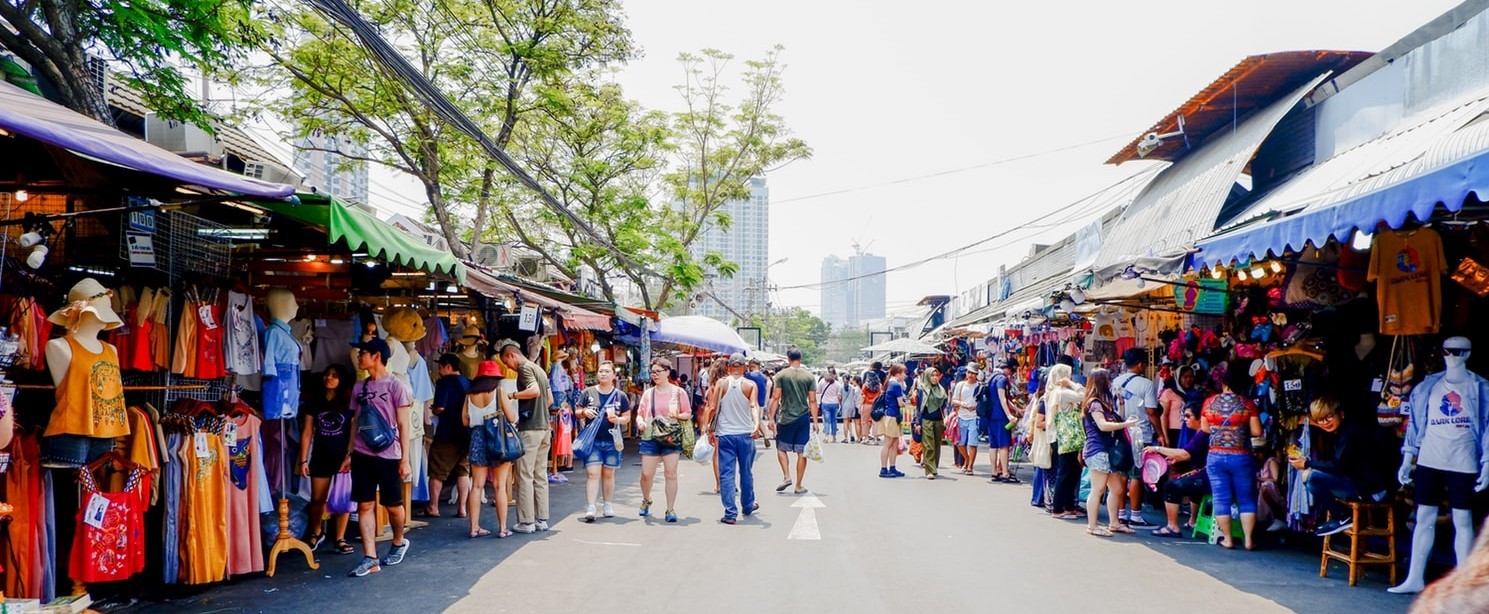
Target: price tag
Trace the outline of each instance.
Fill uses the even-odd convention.
[[[104,519],[109,506],[110,505],[108,499],[97,493],[93,493],[88,502],[83,521],[87,525],[101,530],[104,529]]]
[[[225,427],[223,436],[224,438],[224,445],[228,447],[234,447],[237,443],[237,424],[232,422],[228,422]]]
[[[1371,388],[1371,392],[1381,392],[1383,389],[1384,383],[1382,378],[1376,378],[1372,381]]]
[[[1284,391],[1289,392],[1303,391],[1303,384],[1302,380],[1285,380],[1283,383]]]
[[[194,445],[195,455],[199,458],[207,456],[210,452],[209,446],[206,433],[199,432],[194,435]]]
[[[205,330],[214,330],[219,327],[214,318],[212,310],[210,305],[203,305],[198,308],[199,321]]]

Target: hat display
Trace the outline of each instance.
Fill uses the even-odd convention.
[[[414,342],[423,338],[427,333],[423,321],[414,309],[407,307],[397,307],[389,310],[383,317],[381,324],[391,337],[404,342]]]
[[[122,326],[123,322],[112,307],[112,291],[103,287],[98,281],[92,278],[85,278],[73,286],[68,292],[66,305],[49,315],[48,320],[53,323],[67,327],[71,330],[75,328],[83,314],[92,313],[103,323],[105,330],[111,330]]]
[[[380,338],[374,337],[370,339],[353,342],[351,346],[361,351],[380,354],[385,364],[391,355],[391,348],[386,341]]]
[[[478,345],[484,338],[479,327],[472,325],[464,328],[463,334],[458,341],[459,344],[467,346]]]
[[[497,388],[503,376],[503,369],[493,360],[484,360],[479,364],[477,374],[467,392],[473,394],[491,392]]]

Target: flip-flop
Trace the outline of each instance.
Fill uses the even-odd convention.
[[[481,537],[485,537],[491,535],[491,531],[484,529],[478,529],[477,531],[469,533],[468,537],[472,539]]]
[[[793,482],[789,480],[782,483],[775,488],[776,493],[782,492],[788,487],[792,486]]]
[[[1113,533],[1105,528],[1097,527],[1096,529],[1088,528],[1086,532],[1090,535],[1100,537],[1112,537]]]
[[[512,536],[513,532],[509,530],[504,530],[497,533],[496,538],[500,539],[501,538],[507,538]]]
[[[1178,538],[1183,536],[1181,531],[1172,530],[1165,526],[1151,532],[1152,535],[1156,537],[1161,537]]]

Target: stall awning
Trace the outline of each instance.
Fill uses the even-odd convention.
[[[366,249],[370,255],[392,262],[433,273],[448,274],[464,284],[466,280],[466,267],[449,252],[423,244],[415,238],[368,213],[328,196],[302,194],[298,205],[286,202],[255,202],[256,206],[284,215],[313,226],[325,229],[331,242],[344,241],[351,250]]]
[[[981,308],[947,322],[945,328],[958,328],[999,319],[1005,314],[1011,314],[1038,308],[1042,305],[1046,296],[1070,282],[1074,271],[1067,271],[1061,274],[1052,276],[1016,291],[1006,299]]]
[[[1218,215],[1259,146],[1282,118],[1326,76],[1319,75],[1289,94],[1243,120],[1230,132],[1213,137],[1196,151],[1161,172],[1127,209],[1112,231],[1103,234],[1103,241],[1095,268],[1101,269],[1141,257],[1179,254],[1213,232]]]
[[[83,156],[136,171],[160,176],[190,185],[254,197],[281,199],[295,194],[292,186],[263,181],[198,164],[8,83],[0,82],[0,130],[63,148]]]
[[[705,316],[679,316],[662,318],[649,333],[653,343],[660,343],[691,347],[725,353],[744,352],[750,348],[735,329],[721,322]]]
[[[535,304],[542,308],[553,310],[559,313],[568,327],[587,330],[602,331],[612,331],[610,317],[539,294],[501,280],[493,273],[481,266],[472,264],[465,268],[467,274],[465,284],[471,289],[488,297],[501,298],[520,296],[523,301]]]
[[[1251,220],[1196,244],[1201,250],[1191,257],[1191,269],[1274,256],[1326,243],[1330,237],[1346,242],[1355,229],[1372,231],[1380,221],[1399,229],[1411,215],[1421,222],[1427,220],[1439,204],[1454,212],[1461,209],[1470,193],[1489,200],[1489,123],[1482,119],[1489,110],[1489,98],[1483,98],[1376,139],[1311,168],[1247,210]],[[1313,190],[1300,195],[1305,187]],[[1264,214],[1271,218],[1253,218]]]

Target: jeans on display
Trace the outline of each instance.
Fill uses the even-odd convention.
[[[1057,467],[1057,477],[1054,487],[1052,510],[1057,513],[1077,510],[1076,500],[1079,487],[1081,471],[1079,457],[1080,451],[1063,454],[1058,454],[1053,457],[1052,466]]]
[[[1207,471],[1211,487],[1215,516],[1230,515],[1233,501],[1242,514],[1256,513],[1258,495],[1255,462],[1250,454],[1221,453],[1211,452],[1207,460]]]
[[[821,404],[820,406],[822,417],[824,434],[835,437],[839,434],[839,413],[840,405],[836,404]]]
[[[756,453],[754,440],[747,434],[717,436],[720,474],[720,493],[726,518],[737,518],[739,511],[738,505],[742,505],[744,510],[749,510],[755,502],[754,483],[752,468]],[[736,475],[738,479],[738,502],[736,498]]]

